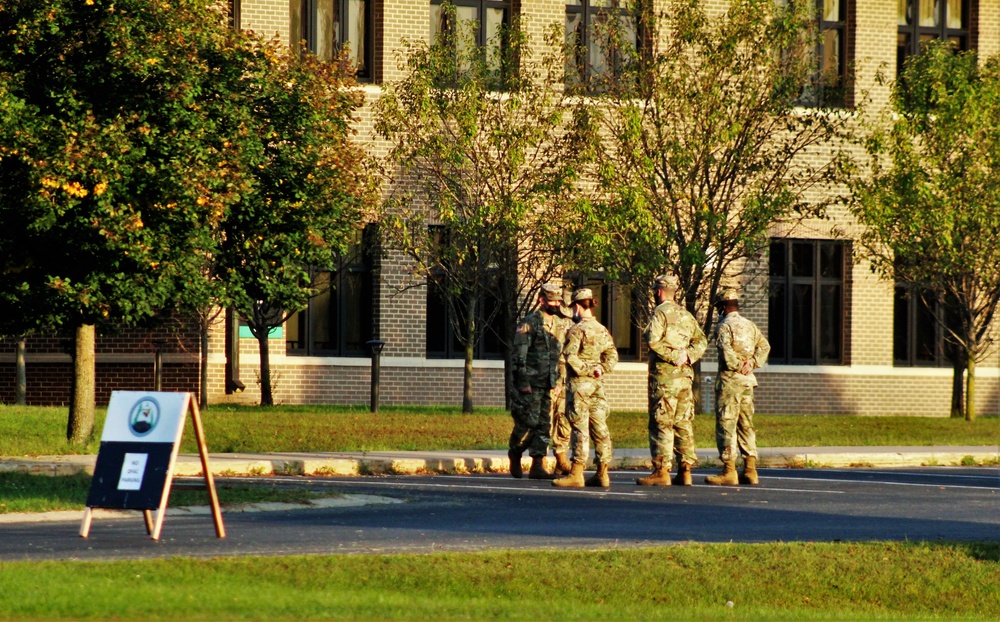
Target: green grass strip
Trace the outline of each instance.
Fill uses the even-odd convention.
[[[549,551],[373,556],[264,557],[103,562],[0,563],[0,609],[5,619],[227,620],[231,619],[592,620],[994,620],[1000,616],[1000,544],[854,543],[692,544],[654,548],[559,552]]]
[[[511,416],[501,409],[483,409],[472,415],[461,414],[457,408],[432,408],[388,407],[374,415],[365,408],[340,406],[283,406],[270,408],[226,406],[212,406],[202,414],[211,452],[351,452],[408,450],[465,450],[506,448],[512,425]],[[982,418],[972,422],[951,418],[758,415],[754,418],[760,447],[871,446],[981,446],[1000,445],[1000,418]],[[71,447],[65,440],[66,408],[0,406],[0,456],[53,455],[97,452],[99,443],[96,439],[84,447]],[[615,447],[648,447],[647,414],[633,411],[613,411],[608,421]],[[695,419],[695,437],[698,448],[715,448],[714,416],[698,415]],[[196,453],[195,439],[189,423],[184,435],[183,452]],[[95,430],[98,437],[103,426],[104,412],[99,410]]]

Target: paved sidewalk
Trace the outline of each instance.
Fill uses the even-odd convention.
[[[211,454],[209,464],[214,475],[223,476],[249,475],[342,475],[440,473],[496,473],[509,471],[509,461],[504,450],[482,450],[478,451],[415,451],[332,453],[243,453]],[[888,447],[812,447],[760,448],[759,467],[863,467],[951,466],[985,464],[997,465],[1000,460],[1000,446],[947,446],[913,447],[892,446]],[[96,455],[72,456],[0,457],[0,471],[20,471],[58,475],[93,471]],[[612,469],[643,469],[651,467],[648,449],[625,448],[615,450]],[[201,462],[197,454],[182,454],[178,460],[175,476],[192,476],[202,474]],[[720,465],[716,450],[698,449],[700,466]],[[526,455],[522,462],[526,469],[531,463]],[[548,457],[549,467],[554,465],[554,458]]]

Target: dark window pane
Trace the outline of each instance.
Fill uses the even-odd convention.
[[[316,277],[314,283],[322,292],[311,299],[309,308],[310,316],[311,346],[313,351],[335,351],[338,345],[336,332],[337,320],[337,293],[334,283],[331,283],[331,272],[321,272]]]
[[[792,256],[791,277],[813,277],[815,274],[814,260],[815,256],[815,245],[812,243],[799,243],[797,242],[792,244]]]
[[[791,296],[790,323],[790,345],[791,349],[790,358],[799,361],[810,361],[814,359],[814,334],[813,330],[814,306],[814,289],[812,284],[792,284],[790,288]]]
[[[843,278],[843,245],[839,243],[822,243],[820,246],[820,277],[839,278]]]
[[[909,364],[910,359],[909,355],[910,307],[910,301],[906,287],[895,287],[894,310],[893,350],[895,362]]]
[[[285,328],[285,333],[286,353],[297,353],[305,350],[305,324],[307,315],[307,311],[300,311],[292,316],[286,323]]]
[[[785,276],[787,265],[787,252],[786,254],[787,245],[783,242],[773,242],[770,246],[769,269],[771,276]]]
[[[770,289],[769,301],[768,330],[768,337],[771,347],[771,360],[785,362],[787,355],[786,337],[787,325],[787,291],[784,285],[772,281]],[[772,267],[773,265],[773,254],[772,256]]]
[[[445,356],[448,332],[448,311],[447,304],[440,286],[436,281],[429,279],[427,295],[426,318],[426,346],[428,355]]]
[[[932,364],[938,361],[938,343],[936,314],[935,310],[936,304],[929,305],[918,293],[914,292],[913,297],[913,303],[915,307],[914,336],[914,363]]]
[[[360,272],[347,272],[342,278],[342,307],[344,318],[344,351],[351,353],[365,353],[367,349],[366,343],[371,337],[371,310],[368,302],[371,298],[367,274]]]
[[[821,297],[820,303],[819,350],[819,360],[827,362],[839,362],[842,355],[842,329],[843,323],[842,290],[840,285],[822,285],[820,289]]]

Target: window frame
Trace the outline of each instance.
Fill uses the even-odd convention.
[[[846,333],[845,306],[847,298],[847,279],[851,246],[840,240],[783,238],[772,238],[769,256],[769,283],[768,334],[772,347],[770,358],[771,364],[804,365],[846,365]],[[801,340],[801,335],[796,335],[796,323],[793,318],[795,310],[796,299],[792,293],[794,286],[811,285],[808,338],[810,343],[808,356],[796,355],[795,344]],[[795,262],[792,256],[796,245],[811,245],[812,275],[794,275]],[[824,276],[822,272],[824,246],[838,246],[840,255],[839,276]],[[835,338],[838,355],[834,357],[824,356],[824,322],[839,322]],[[824,289],[833,286],[840,287],[836,310],[823,311]],[[778,272],[775,268],[775,248],[778,244],[783,246],[784,264]]]
[[[621,0],[578,0],[574,3],[565,3],[565,40],[568,50],[573,49],[576,53],[575,57],[566,59],[567,70],[565,79],[567,86],[582,89],[589,93],[599,92],[598,78],[610,76],[614,77],[620,72],[621,60],[614,53],[614,49],[604,60],[607,70],[595,74],[591,60],[595,54],[595,43],[590,24],[602,19],[620,18],[629,12],[627,7],[621,6]],[[583,27],[581,40],[571,45],[569,30],[569,15],[579,15]],[[645,40],[641,21],[636,15],[632,15],[633,20],[634,38],[633,44],[641,54]],[[576,81],[570,81],[569,66],[575,67]],[[597,1],[610,3],[608,5],[594,5]]]
[[[374,225],[367,225],[361,237],[361,241],[344,256],[338,258],[336,269],[331,271],[310,269],[310,274],[315,284],[317,276],[323,273],[330,273],[329,286],[310,299],[306,308],[293,315],[286,323],[285,337],[286,341],[285,356],[358,357],[370,356],[370,350],[364,343],[374,338],[374,300],[375,296],[374,261]],[[348,339],[351,317],[349,303],[352,299],[338,293],[346,291],[347,279],[353,275],[361,275],[361,303],[364,308],[359,314],[362,333],[367,335],[356,349],[349,349]],[[336,346],[332,348],[317,347],[313,331],[314,315],[320,311],[315,307],[319,297],[328,293],[334,300],[333,318],[330,322],[330,331],[336,335]],[[297,322],[302,344],[299,348],[290,346],[288,325],[294,318]]]
[[[446,277],[443,271],[432,271],[427,280],[427,295],[425,303],[425,358],[434,360],[463,359],[465,355],[464,346],[459,342],[452,316],[453,311],[444,294],[438,293],[440,290],[435,281]],[[474,358],[478,360],[503,360],[505,355],[503,346],[505,319],[504,306],[498,304],[498,309],[491,322],[487,323],[485,309],[487,303],[491,297],[487,290],[477,304],[476,319],[477,330],[487,332],[480,332],[474,350]],[[443,349],[431,349],[431,334],[432,328],[440,333]]]
[[[816,44],[817,66],[817,79],[818,95],[814,105],[821,107],[844,107],[846,103],[847,69],[847,50],[848,0],[838,0],[838,12],[836,20],[826,20],[825,0],[816,0],[817,24],[819,37]],[[834,31],[839,49],[835,74],[837,79],[835,85],[828,85],[826,81],[827,75],[832,75],[824,64],[825,58],[825,32]]]
[[[972,15],[974,0],[960,0],[962,15],[962,28],[949,28],[948,23],[948,0],[930,0],[938,2],[938,24],[934,26],[921,26],[919,17],[913,18],[914,13],[919,13],[919,5],[922,0],[897,0],[897,78],[901,75],[906,58],[919,54],[922,41],[937,39],[959,39],[958,49],[962,51],[972,49]],[[904,19],[909,23],[900,23]],[[905,6],[905,11],[899,12]]]
[[[301,41],[307,42],[305,48],[319,57],[316,47],[318,38],[317,31],[317,14],[320,0],[292,0],[293,6],[299,6],[293,21],[293,34],[295,24],[298,25],[297,39],[293,43],[293,48],[301,51]],[[374,13],[373,0],[364,0],[363,8],[364,12],[363,21],[365,28],[364,39],[361,43],[363,47],[362,62],[359,69],[355,59],[353,59],[356,72],[356,79],[360,82],[370,82],[373,76],[374,42]],[[350,45],[350,19],[340,18],[338,21],[333,43],[330,50],[331,58]],[[339,16],[351,16],[351,0],[330,0]]]
[[[948,354],[948,344],[945,330],[942,326],[945,316],[945,308],[941,301],[934,299],[929,306],[921,295],[927,291],[912,283],[896,282],[894,289],[893,330],[893,367],[904,367],[947,368],[954,364]],[[933,359],[919,358],[917,350],[920,342],[932,342],[934,353]],[[919,318],[921,312],[927,313],[930,320],[932,335],[922,334]],[[899,327],[901,299],[906,301],[904,327]],[[906,351],[905,357],[899,357],[901,331],[906,342],[902,345]]]

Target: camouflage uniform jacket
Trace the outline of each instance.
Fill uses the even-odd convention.
[[[531,387],[551,388],[557,386],[560,360],[565,333],[569,322],[564,318],[537,310],[525,317],[519,325],[515,334],[513,352],[513,372],[514,382],[518,389]]]
[[[696,319],[684,308],[669,300],[657,306],[644,333],[644,338],[649,350],[649,374],[664,381],[682,377],[690,379],[695,378],[692,364],[702,357],[708,346],[708,342]],[[676,363],[685,349],[690,360],[681,366]]]
[[[724,383],[734,383],[742,386],[757,387],[757,380],[752,370],[747,376],[739,372],[745,361],[752,361],[754,369],[761,367],[766,363],[770,348],[769,343],[754,323],[734,311],[727,314],[717,326],[716,335],[719,364],[719,378]]]
[[[605,375],[613,370],[618,361],[618,353],[612,337],[606,328],[594,318],[590,317],[582,320],[569,329],[566,335],[566,342],[564,348],[564,354],[570,378],[578,377],[593,378],[597,367],[601,366]]]

